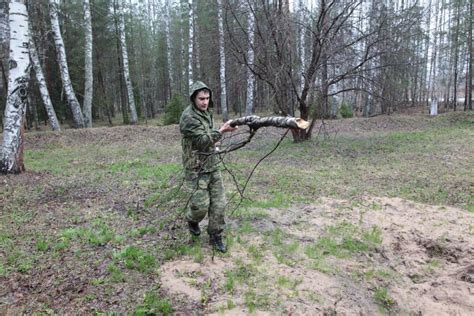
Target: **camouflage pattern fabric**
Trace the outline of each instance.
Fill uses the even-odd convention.
[[[186,179],[185,184],[185,188],[188,194],[192,194],[187,208],[186,215],[187,220],[198,223],[208,214],[209,218],[208,232],[210,235],[215,234],[219,234],[223,231],[225,223],[224,216],[224,209],[226,204],[222,177],[219,170],[214,172],[203,174],[193,179]]]
[[[180,119],[180,131],[182,135],[182,141],[181,141],[183,153],[182,152],[183,165],[186,170],[201,173],[211,172],[217,170],[218,157],[215,155],[208,155],[214,152],[215,146],[214,144],[222,138],[221,134],[218,130],[213,128],[213,114],[209,109],[206,111],[201,111],[195,107],[191,100],[191,103],[183,112]],[[198,90],[207,89],[211,92],[210,106],[212,103],[212,92],[207,86],[198,81],[193,87],[190,97],[191,99]]]
[[[182,137],[182,154],[183,164],[185,171],[185,187],[188,193],[192,195],[189,201],[186,217],[189,221],[199,223],[208,213],[209,217],[208,233],[212,234],[221,233],[225,225],[224,218],[225,198],[222,177],[218,167],[219,160],[217,155],[212,155],[215,150],[215,143],[222,138],[221,133],[213,127],[213,115],[209,108],[205,111],[201,111],[194,105],[193,100],[194,94],[203,89],[207,89],[210,94],[209,107],[212,107],[212,92],[204,83],[197,81],[192,87],[190,94],[191,103],[183,112],[180,119],[180,130]]]

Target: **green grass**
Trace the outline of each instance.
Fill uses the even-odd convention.
[[[127,160],[114,162],[109,165],[108,168],[113,174],[129,175],[131,177],[137,177],[143,180],[159,180],[161,185],[167,186],[167,182],[162,180],[166,179],[172,175],[179,173],[182,169],[181,165],[176,163],[155,165],[150,161],[148,161],[142,157],[131,160]]]
[[[466,207],[466,209],[469,211],[467,212],[474,213],[474,204],[468,204]]]
[[[359,253],[373,251],[376,247],[382,243],[382,239],[381,230],[375,226],[369,229],[362,229],[357,226],[346,222],[343,222],[338,225],[327,227],[325,233],[314,243],[309,245],[305,248],[305,252],[308,257],[314,259],[319,259],[329,255],[337,258],[346,258],[356,253]]]
[[[27,251],[20,249],[14,248],[6,255],[6,264],[3,270],[5,274],[10,272],[15,271],[22,273],[28,273],[33,267],[35,259],[34,255],[32,255]]]
[[[4,264],[0,262],[0,276],[2,276],[2,277],[7,275],[8,271],[7,267],[5,266],[4,265]]]
[[[272,246],[272,251],[274,255],[278,262],[289,266],[293,266],[299,262],[299,257],[298,259],[297,253],[299,249],[300,243],[292,238],[286,234],[281,229],[277,228],[277,229],[265,233],[265,239],[269,241]]]
[[[376,303],[381,307],[388,310],[392,308],[396,303],[396,302],[389,294],[388,289],[384,287],[379,287],[381,288],[376,288],[375,293],[374,291],[373,297]]]
[[[72,173],[70,167],[70,163],[75,160],[73,159],[79,155],[79,149],[75,148],[51,147],[47,147],[42,150],[33,150],[25,151],[24,156],[25,162],[31,170],[38,171],[47,171],[52,173],[56,175],[67,175]]]
[[[104,222],[99,219],[94,221],[93,222],[92,227],[73,227],[62,230],[59,234],[59,237],[56,245],[59,245],[60,250],[64,249],[72,241],[76,240],[80,240],[82,243],[97,247],[105,245],[116,240],[117,236],[112,228]],[[61,246],[62,243],[67,244],[65,247]]]
[[[230,272],[232,271],[227,271],[225,274],[224,290],[228,293],[233,294],[235,289],[235,278],[234,273]]]
[[[155,233],[157,229],[153,226],[142,226],[144,227],[134,228],[129,232],[129,235],[132,237],[141,237],[147,234],[151,234]]]
[[[134,246],[126,246],[125,248],[118,252],[114,254],[114,257],[121,262],[123,262],[124,266],[129,269],[133,269],[137,270],[141,272],[148,273],[152,272],[156,265],[156,259],[153,255],[138,247]]]
[[[395,271],[389,269],[377,267],[372,267],[365,270],[358,270],[354,271],[353,276],[356,280],[360,281],[363,280],[369,282],[374,280],[379,281],[385,283],[396,279],[397,275]]]
[[[114,283],[119,283],[125,281],[125,278],[123,273],[122,270],[113,263],[111,263],[107,266],[107,270],[109,274],[110,280]]]
[[[267,307],[270,303],[269,293],[260,293],[253,289],[248,289],[244,294],[244,302],[250,313],[254,313],[256,309],[263,309]]]
[[[279,287],[288,288],[293,290],[303,281],[300,279],[293,279],[283,275],[279,275],[277,278],[276,283]]]
[[[237,286],[247,285],[254,288],[257,282],[256,278],[258,275],[258,270],[254,264],[246,264],[238,258],[235,262],[235,267],[224,272],[225,279],[223,285],[224,290],[228,293],[232,294],[235,293]]]
[[[152,291],[148,291],[145,295],[144,299],[142,304],[133,311],[133,315],[137,316],[154,315],[169,315],[173,313],[173,308],[171,303],[168,299],[164,298],[160,298],[156,293]]]
[[[198,236],[197,238],[193,238],[193,244],[177,244],[163,250],[163,259],[167,261],[175,259],[180,256],[187,255],[191,257],[194,261],[199,263],[203,261],[204,259],[203,245],[201,240]]]
[[[326,196],[345,199],[363,196],[367,194],[378,196],[395,196],[426,203],[456,205],[469,210],[474,203],[472,195],[468,194],[471,180],[474,176],[473,168],[469,168],[467,148],[474,148],[474,143],[468,139],[472,132],[468,130],[473,124],[444,124],[440,127],[424,129],[417,131],[368,132],[364,135],[355,136],[341,133],[337,138],[323,141],[316,139],[303,143],[294,144],[289,139],[284,141],[276,152],[260,165],[250,183],[249,191],[258,179],[265,179],[268,185],[259,188],[259,197],[255,199],[255,207],[287,207],[289,203],[313,201],[315,196]],[[260,147],[248,151],[257,156],[262,155],[265,148]],[[240,160],[247,159],[243,155]]]
[[[258,263],[261,262],[264,256],[264,248],[257,245],[251,245],[248,247],[248,251],[250,255],[250,257]]]
[[[46,252],[49,248],[49,244],[47,239],[43,237],[39,237],[36,241],[36,250],[42,252]]]
[[[431,259],[424,265],[423,269],[424,269],[426,273],[432,273],[436,270],[441,266],[441,262],[437,259]]]

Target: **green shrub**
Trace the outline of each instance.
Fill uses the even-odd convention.
[[[353,113],[352,109],[347,103],[343,102],[342,103],[340,109],[340,113],[343,118],[349,118],[353,117]]]
[[[185,100],[180,96],[174,96],[171,100],[169,104],[165,107],[164,124],[165,125],[178,124],[179,122],[180,116],[186,105]]]

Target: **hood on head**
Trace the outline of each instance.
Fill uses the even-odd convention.
[[[193,99],[196,93],[197,94],[200,90],[204,89],[206,89],[208,90],[210,94],[209,107],[213,107],[212,92],[212,91],[207,85],[200,81],[196,81],[191,85],[190,90],[190,100],[193,105],[194,105]]]

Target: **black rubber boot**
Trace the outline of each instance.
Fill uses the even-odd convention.
[[[210,235],[210,243],[213,248],[218,251],[222,253],[226,253],[227,251],[227,249],[224,243],[223,243],[221,234],[214,234]]]
[[[200,229],[199,224],[194,222],[188,221],[188,226],[190,233],[194,236],[199,236],[201,234],[201,230]]]

